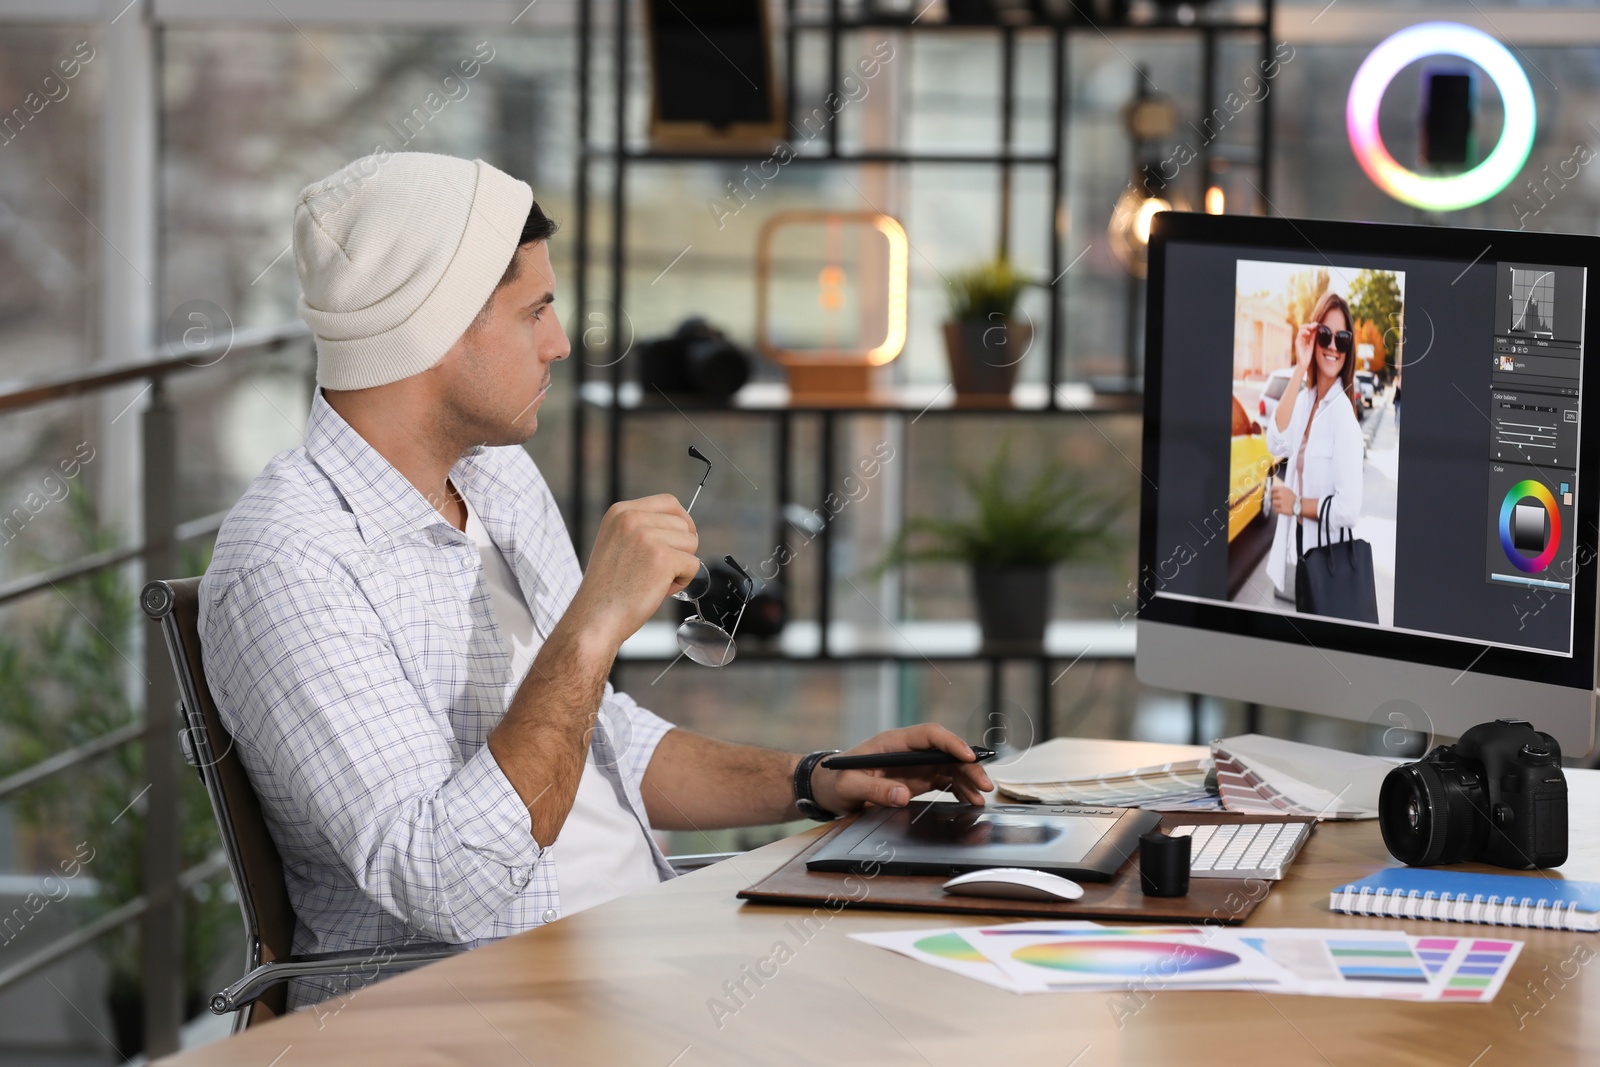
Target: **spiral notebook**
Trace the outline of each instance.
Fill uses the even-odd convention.
[[[1600,883],[1568,880],[1542,875],[1496,875],[1396,866],[1331,891],[1330,910],[1351,914],[1530,927],[1586,932],[1600,931]]]

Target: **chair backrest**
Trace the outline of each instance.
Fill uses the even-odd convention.
[[[247,938],[248,968],[290,956],[296,923],[283,875],[283,863],[271,837],[255,793],[230,736],[223,725],[205,677],[198,627],[199,578],[149,582],[140,596],[145,614],[160,624],[178,682],[181,699],[180,714],[186,761],[196,766],[211,803],[241,907]],[[286,1012],[287,986],[280,983],[250,1006],[247,1024],[251,1026]]]

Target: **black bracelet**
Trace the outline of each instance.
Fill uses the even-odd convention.
[[[812,772],[819,761],[838,752],[840,750],[819,750],[808,754],[800,759],[795,768],[793,779],[793,790],[795,806],[803,816],[816,821],[829,821],[839,818],[837,814],[828,811],[816,803],[812,789]]]

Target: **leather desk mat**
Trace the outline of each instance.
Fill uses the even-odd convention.
[[[1188,895],[1178,898],[1147,897],[1140,888],[1137,851],[1109,883],[1082,882],[1084,897],[1072,902],[1029,901],[949,895],[940,888],[950,875],[903,875],[808,871],[804,863],[826,843],[854,820],[846,817],[782,867],[737,894],[738,898],[759,904],[824,905],[832,910],[848,907],[961,914],[965,913],[1025,918],[1067,918],[1226,924],[1243,923],[1269,892],[1272,882],[1258,879],[1191,878]],[[1286,816],[1278,817],[1206,812],[1163,813],[1161,827],[1166,832],[1177,826],[1235,822],[1315,822],[1310,817]]]

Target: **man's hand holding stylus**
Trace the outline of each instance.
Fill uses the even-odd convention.
[[[904,807],[913,796],[933,789],[947,789],[963,802],[982,806],[985,793],[995,788],[966,742],[945,727],[933,724],[921,724],[882,732],[843,752],[848,755],[896,752],[936,748],[956,756],[962,763],[933,766],[835,771],[818,766],[812,774],[813,793],[818,804],[829,811],[840,813],[852,811],[867,803],[888,807]]]

